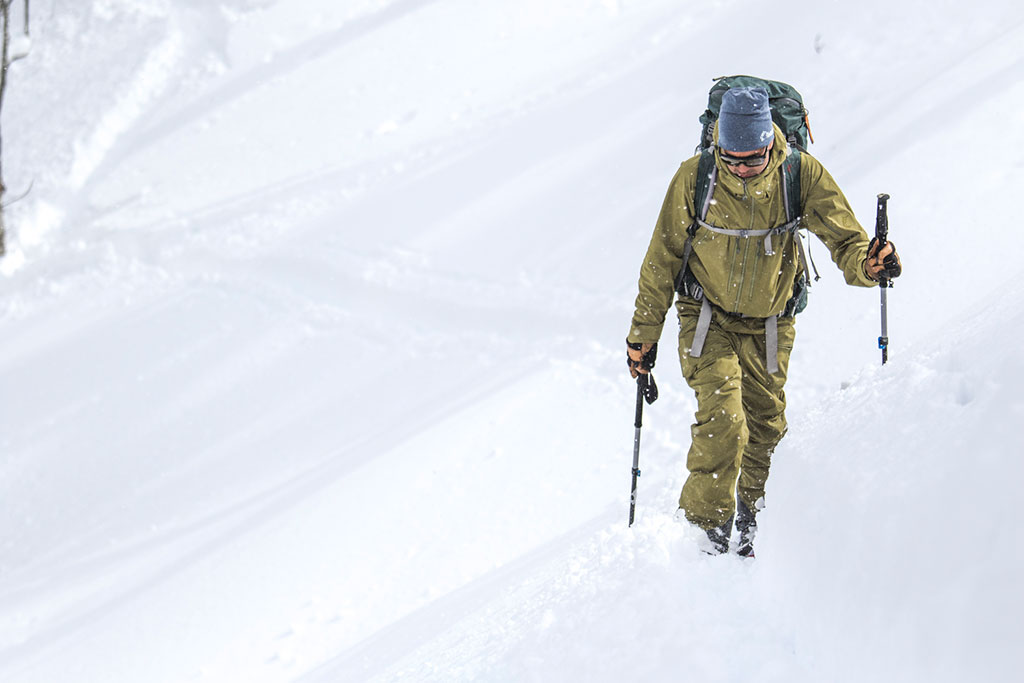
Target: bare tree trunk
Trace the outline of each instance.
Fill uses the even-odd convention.
[[[10,38],[9,20],[10,16],[10,0],[0,0],[0,20],[2,20],[2,48],[0,67],[0,122],[2,122],[2,115],[3,101],[7,83],[7,75],[10,64],[9,58]],[[5,223],[3,215],[3,204],[6,187],[3,180],[3,168],[2,164],[3,154],[2,133],[0,133],[0,258],[5,254]]]
[[[12,62],[24,57],[25,54],[11,55],[10,11],[13,0],[0,0],[0,22],[2,22],[2,46],[0,46],[0,129],[2,129],[2,115],[4,95],[6,91],[8,70]],[[5,223],[3,213],[3,201],[7,189],[3,179],[3,149],[2,134],[0,134],[0,258],[5,254]],[[29,10],[30,0],[24,0],[23,8],[24,16],[24,35],[29,38]]]

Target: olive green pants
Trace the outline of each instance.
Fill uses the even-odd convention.
[[[713,307],[712,321],[700,357],[689,355],[701,306],[689,300],[682,300],[677,303],[680,321],[679,352],[683,376],[696,395],[697,409],[687,461],[689,473],[678,501],[688,520],[706,529],[721,525],[734,515],[737,495],[752,511],[762,509],[772,452],[786,433],[784,386],[795,335],[793,317],[778,319],[779,371],[771,375],[767,370],[764,320],[729,315]]]

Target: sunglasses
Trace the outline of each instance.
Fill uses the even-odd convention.
[[[740,157],[731,155],[723,150],[719,149],[719,155],[722,161],[727,165],[731,167],[740,166],[746,166],[750,168],[757,167],[764,163],[767,158],[770,150],[766,147],[761,154],[757,155]]]

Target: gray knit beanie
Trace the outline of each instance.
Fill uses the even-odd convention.
[[[734,152],[748,152],[765,147],[773,140],[774,135],[767,91],[761,87],[734,87],[725,92],[722,98],[719,116],[718,145],[724,150]]]

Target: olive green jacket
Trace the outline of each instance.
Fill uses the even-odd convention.
[[[783,313],[802,268],[795,234],[787,233],[772,236],[774,254],[766,254],[764,239],[718,234],[698,225],[688,264],[710,303],[728,312],[761,319]],[[641,269],[635,311],[627,341],[637,343],[658,342],[666,314],[675,296],[675,281],[681,269],[687,230],[699,214],[694,199],[699,154],[681,164],[670,185]],[[824,242],[849,284],[867,287],[878,286],[862,270],[869,240],[838,185],[819,161],[805,152],[800,163],[802,225]],[[765,230],[787,223],[780,167],[789,150],[782,132],[776,125],[774,145],[767,168],[757,176],[745,180],[733,175],[716,154],[717,182],[705,222],[713,226],[733,230]]]

